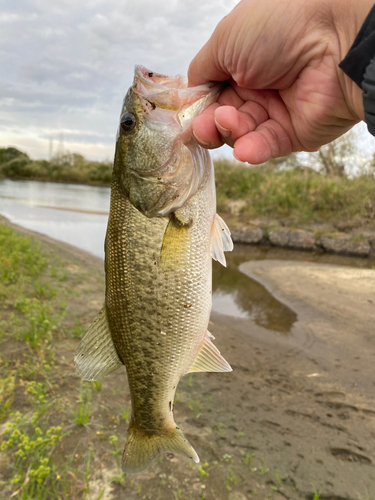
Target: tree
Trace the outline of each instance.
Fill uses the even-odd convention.
[[[358,145],[356,141],[357,138],[355,132],[352,130],[334,141],[323,146],[317,152],[309,153],[305,164],[321,173],[331,176],[337,176],[341,177],[347,175],[350,169],[354,167],[356,163],[356,155],[358,152]]]

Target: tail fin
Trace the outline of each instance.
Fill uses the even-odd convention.
[[[125,473],[133,473],[140,472],[149,467],[156,458],[162,454],[167,453],[181,454],[191,458],[194,462],[198,463],[199,459],[198,455],[186,439],[181,431],[177,427],[171,431],[167,431],[155,434],[145,432],[135,428],[129,428],[127,441],[125,447],[122,460],[122,468]]]

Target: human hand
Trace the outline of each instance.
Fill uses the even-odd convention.
[[[338,68],[339,62],[344,58],[372,5],[372,1],[303,0],[242,0],[218,25],[210,39],[191,62],[188,73],[189,86],[193,86],[213,81],[227,81],[227,85],[216,102],[193,121],[193,131],[196,138],[205,148],[216,148],[225,143],[234,148],[234,155],[238,160],[256,164],[262,163],[270,158],[284,156],[294,151],[313,151],[343,134],[363,118],[362,90]]]

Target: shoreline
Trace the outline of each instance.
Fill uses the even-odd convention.
[[[229,212],[220,212],[220,214],[227,223],[231,231],[233,243],[281,248],[359,257],[366,258],[375,258],[375,220],[366,223],[345,221],[341,221],[334,223],[312,221],[305,223],[296,224],[292,221],[284,218],[272,218],[258,217],[245,220],[238,211],[238,204],[232,203]],[[108,189],[109,184],[91,183],[86,183],[67,181],[1,178],[13,182],[39,182],[96,187]],[[86,209],[37,204],[35,207],[97,215],[108,215],[108,211]]]
[[[363,228],[357,228],[348,232],[338,230],[334,226],[319,224],[301,225],[298,227],[291,227],[286,225],[282,225],[279,221],[260,221],[256,219],[248,224],[240,225],[237,221],[231,231],[233,243],[255,245],[269,246],[294,250],[300,250],[368,258],[375,258],[375,227]],[[318,229],[320,225],[325,229]],[[225,214],[223,217],[226,220]]]
[[[89,252],[68,243],[58,240],[36,231],[30,230],[12,222],[4,216],[0,214],[0,222],[4,223],[11,228],[24,235],[29,236],[40,242],[42,244],[52,247],[60,252],[68,254],[72,258],[82,263],[98,268],[102,268],[104,274],[104,260]]]

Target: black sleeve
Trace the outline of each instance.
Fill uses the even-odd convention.
[[[363,102],[366,122],[370,133],[375,136],[375,4],[370,11],[355,40],[348,53],[339,66],[363,91]]]

